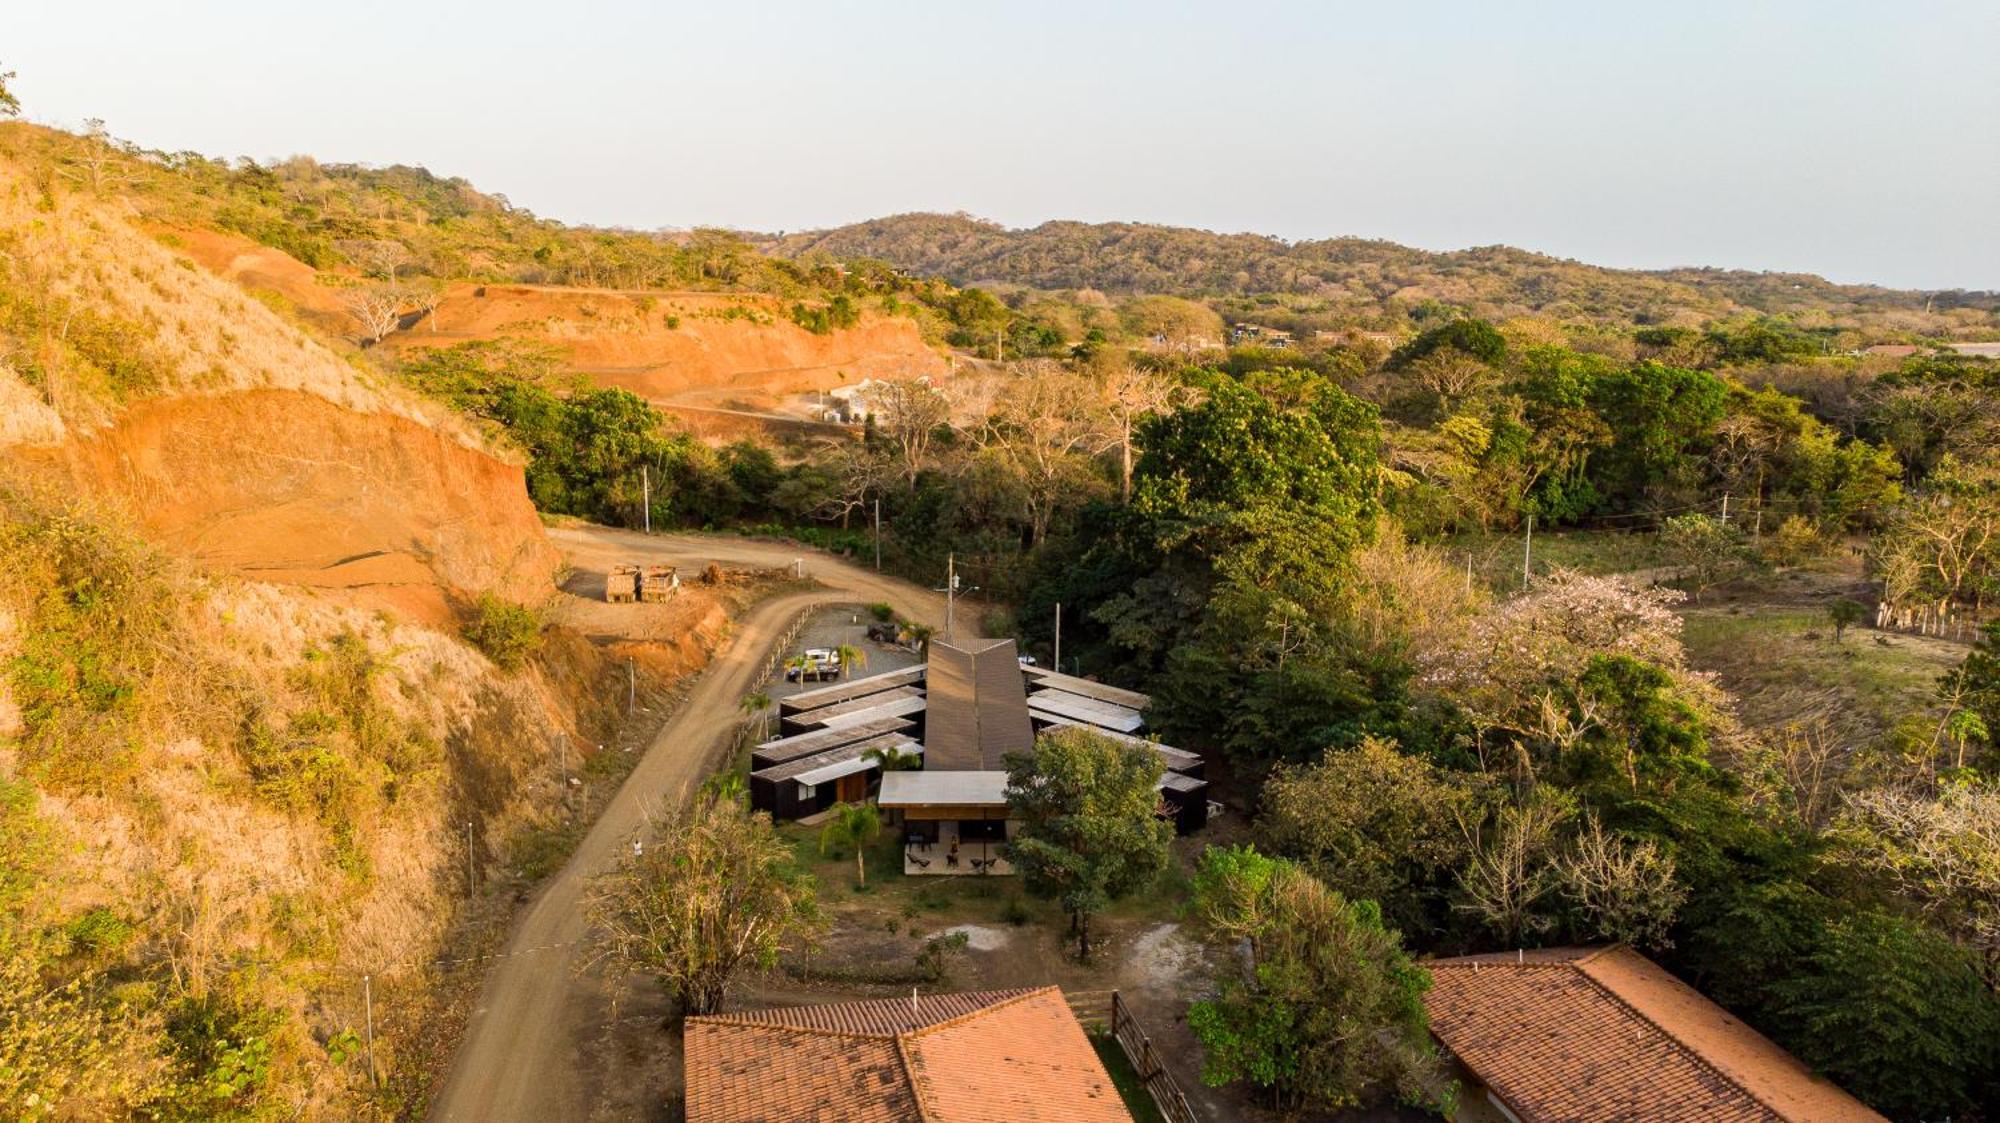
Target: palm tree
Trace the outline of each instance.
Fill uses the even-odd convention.
[[[907,629],[916,645],[919,653],[927,653],[929,643],[936,630],[933,626],[912,622],[907,625]]]
[[[862,755],[863,760],[885,772],[917,769],[921,764],[921,755],[892,745],[866,750]]]
[[[757,717],[757,738],[762,741],[768,725],[768,711],[773,703],[768,693],[760,690],[747,695],[740,701],[740,710],[747,716]]]
[[[830,852],[849,846],[853,846],[857,868],[857,884],[865,888],[865,847],[881,834],[881,822],[878,810],[872,805],[863,802],[835,804],[818,838],[821,856],[827,856]]]
[[[834,651],[841,668],[841,676],[843,680],[848,678],[852,669],[856,667],[866,668],[868,657],[866,651],[853,645],[840,645]]]

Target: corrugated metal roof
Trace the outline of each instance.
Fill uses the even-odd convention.
[[[800,692],[780,698],[778,702],[783,712],[793,713],[850,700],[896,687],[921,683],[925,669],[918,665],[844,681]]]
[[[929,769],[984,770],[1000,768],[1004,754],[1030,750],[1034,737],[1025,697],[1025,685],[1013,640],[986,641],[971,645],[932,641],[926,678],[927,701],[925,739]]]
[[[787,715],[784,720],[795,725],[823,725],[833,719],[869,710],[896,701],[923,698],[923,691],[909,686],[901,686],[859,697]]]
[[[1007,774],[1003,771],[981,770],[937,770],[930,762],[928,745],[926,767],[923,771],[900,771],[885,773],[877,803],[883,807],[934,806],[1004,806],[1006,801]]]
[[[887,734],[835,747],[822,752],[796,758],[752,773],[754,777],[770,781],[791,780],[818,783],[832,777],[807,781],[808,777],[827,767],[850,761],[859,763],[864,755],[872,749],[900,748],[921,753],[921,747],[905,734]]]
[[[845,724],[763,742],[755,746],[752,756],[756,766],[760,768],[773,766],[801,757],[823,752],[843,745],[888,733],[904,732],[914,728],[914,722],[905,717],[887,717],[851,724]]]
[[[1116,687],[1086,679],[1036,667],[1023,667],[1023,674],[1038,688],[1046,687],[1098,699],[1132,709],[1144,711],[1151,705],[1150,696],[1140,692]]]

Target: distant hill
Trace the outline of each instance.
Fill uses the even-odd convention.
[[[1746,314],[1826,316],[1847,326],[1929,334],[1980,332],[2000,327],[2000,293],[1928,293],[1836,284],[1814,275],[1687,268],[1651,272],[1604,268],[1499,245],[1437,254],[1379,240],[1346,238],[1293,242],[1256,234],[1229,234],[1150,224],[1053,221],[1028,229],[1012,229],[968,216],[917,213],[770,239],[763,248],[782,257],[878,258],[900,269],[961,284],[1009,285],[1048,290],[1095,289],[1110,293],[1169,293],[1207,298],[1222,304],[1273,294],[1361,318],[1399,314],[1433,300],[1499,320],[1526,315],[1633,323],[1692,323]]]

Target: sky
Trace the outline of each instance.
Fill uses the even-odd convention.
[[[907,211],[962,211],[1017,227],[1059,219],[1156,222],[1301,239],[1356,234],[1437,250],[1503,243],[1614,267],[1705,265],[1818,273],[1842,282],[2000,290],[2000,2],[1980,0],[1389,3],[860,0],[708,3],[318,0],[15,0],[0,5],[0,60],[29,118],[69,128],[100,117],[113,134],[151,148],[266,158],[305,153],[325,161],[420,164],[562,221],[643,228],[715,225],[765,231],[817,228]]]

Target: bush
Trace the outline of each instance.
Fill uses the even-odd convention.
[[[875,620],[885,623],[893,621],[895,617],[894,609],[888,603],[876,603],[868,606],[868,611]]]
[[[470,619],[463,628],[463,637],[488,656],[497,666],[510,671],[519,669],[539,649],[544,619],[536,608],[507,601],[486,592],[475,602]]]

